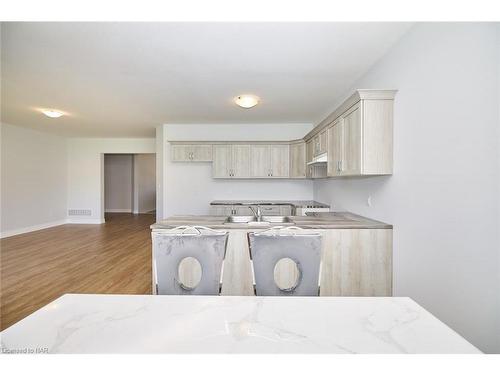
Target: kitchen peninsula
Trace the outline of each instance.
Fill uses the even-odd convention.
[[[274,222],[235,222],[233,216],[216,216],[204,215],[173,216],[152,225],[153,237],[155,232],[183,225],[199,225],[219,230],[227,230],[229,234],[222,279],[221,295],[246,296],[254,295],[252,268],[247,237],[248,233],[262,231],[275,225],[286,226],[295,226],[311,231],[323,234],[322,245],[320,288],[320,296],[392,296],[392,225],[347,212],[316,213],[317,216],[268,216]],[[293,270],[290,270],[289,278],[294,278]]]
[[[481,353],[475,347],[408,297],[373,298],[257,297],[113,295],[66,294],[1,333],[4,353],[31,353],[41,349],[45,353],[336,353],[342,354],[365,353]]]

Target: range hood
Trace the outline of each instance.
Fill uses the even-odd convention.
[[[307,165],[319,165],[326,164],[327,162],[327,154],[326,152],[324,153],[319,155],[314,158],[313,159],[312,161],[307,163]]]

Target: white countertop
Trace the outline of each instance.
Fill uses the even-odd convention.
[[[476,348],[412,300],[404,297],[256,297],[188,296],[114,295],[88,295],[66,294],[1,333],[2,352],[25,350],[54,353],[481,353]]]

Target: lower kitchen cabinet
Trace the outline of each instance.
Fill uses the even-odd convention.
[[[281,212],[280,205],[260,205],[261,212],[263,216],[277,216],[281,215]]]
[[[233,215],[233,206],[231,205],[214,205],[210,206],[210,214],[214,216],[229,216]]]
[[[314,232],[320,232],[323,236],[321,267],[320,296],[392,296],[392,229],[314,229]],[[221,291],[221,295],[254,295],[252,269],[249,253],[247,234],[249,230],[229,230],[229,236],[226,254]],[[287,283],[296,280],[296,267],[280,267],[279,277],[282,282]]]
[[[210,214],[216,216],[232,216],[230,215],[248,216],[255,215],[249,206],[241,205],[212,205],[210,208]],[[292,205],[260,205],[261,211],[262,216],[290,216],[292,213]],[[251,205],[256,211],[257,209],[257,205]]]
[[[211,215],[218,216],[230,216],[234,215],[243,216],[248,216],[253,215],[252,210],[248,206],[240,205],[212,205],[210,209]]]
[[[334,230],[324,230],[323,235],[322,270],[320,284],[320,296],[392,296],[392,229],[336,229]]]

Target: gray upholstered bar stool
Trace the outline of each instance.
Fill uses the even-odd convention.
[[[182,295],[219,295],[221,273],[227,245],[228,233],[223,231],[217,231],[201,226],[181,226],[172,229],[164,230],[156,230],[152,232],[153,252],[152,256],[153,262],[153,294]]]
[[[296,227],[275,227],[265,231],[256,233],[249,233],[249,247],[253,265],[255,281],[256,296],[319,296],[319,282],[322,238],[320,233],[316,233]]]

